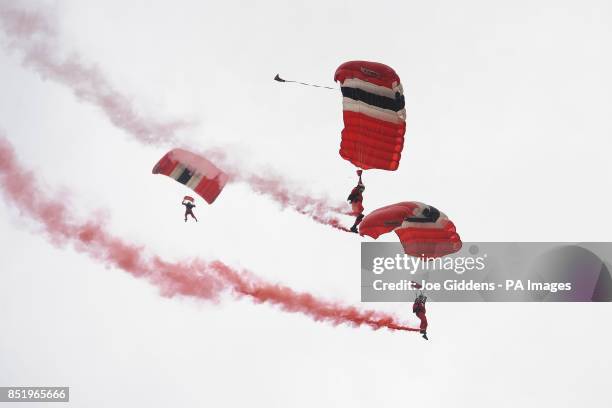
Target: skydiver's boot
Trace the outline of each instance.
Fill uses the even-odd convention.
[[[359,214],[356,219],[354,224],[353,225],[350,229],[350,231],[354,233],[358,233],[358,231],[357,227],[361,222],[363,220],[364,216],[363,214]]]
[[[426,331],[421,331],[422,336],[425,340],[429,340],[428,339]]]

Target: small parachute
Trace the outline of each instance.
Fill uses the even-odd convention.
[[[216,167],[213,163],[201,156],[183,149],[173,149],[164,155],[153,168],[152,173],[165,175],[188,187],[203,198],[207,203],[212,204],[223,189],[228,179],[228,175]],[[189,196],[185,196],[185,199],[189,199],[194,200]]]
[[[393,69],[381,63],[362,61],[349,61],[339,66],[335,73],[334,80],[340,82],[343,99],[343,112],[344,128],[342,132],[340,151],[341,157],[362,169],[380,169],[393,171],[398,169],[404,144],[404,136],[406,128],[406,118],[405,103],[402,86],[399,77]]]
[[[432,206],[418,202],[402,202],[380,208],[367,215],[360,224],[359,229],[360,236],[367,235],[375,239],[388,232],[395,231],[398,236],[406,254],[418,257],[439,257],[459,251],[463,245],[454,225],[446,215]]]

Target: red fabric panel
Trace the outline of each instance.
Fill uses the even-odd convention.
[[[403,228],[399,228],[395,230],[403,246],[405,253],[414,256],[439,257],[456,252],[461,248],[462,244],[459,236],[456,232],[454,224],[447,219],[444,224],[439,228],[417,228],[413,227]]]
[[[356,78],[382,86],[389,88],[392,88],[393,82],[400,83],[399,77],[391,67],[380,63],[364,61],[349,61],[339,66],[336,71],[334,76],[334,80],[343,83],[346,78]]]
[[[361,235],[367,235],[375,239],[376,239],[381,235],[392,231],[401,225],[404,219],[412,214],[417,205],[412,202],[402,202],[377,209],[366,216],[361,223],[359,230]]]
[[[387,170],[396,170],[399,165],[404,142],[405,122],[395,124],[370,117],[364,114],[350,111],[345,111],[343,115],[345,126],[342,136],[340,155],[358,167],[365,169],[377,168]]]
[[[356,157],[360,156],[349,150],[343,149],[341,145],[341,149],[339,152],[341,157],[351,162],[355,166],[365,170],[372,169],[380,169],[392,171],[397,169],[399,166],[399,161],[393,161],[385,158],[385,159],[378,158],[373,156],[369,156],[367,160],[361,160]]]
[[[154,167],[152,171],[153,174],[157,174],[170,175],[178,163],[170,158],[169,152],[168,154],[164,155]]]
[[[383,136],[388,136],[392,138],[398,138],[402,140],[405,133],[405,129],[406,127],[405,122],[393,123],[372,117],[360,112],[348,111],[343,111],[343,117],[345,124],[352,125],[365,131]]]
[[[204,198],[209,204],[212,204],[218,196],[222,190],[228,178],[218,177],[214,179],[203,178],[195,189],[194,191]]]

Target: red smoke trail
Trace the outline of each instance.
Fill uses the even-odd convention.
[[[420,330],[402,325],[391,315],[381,312],[360,310],[353,307],[319,299],[309,293],[297,292],[288,287],[263,281],[247,271],[237,271],[219,261],[207,262],[197,259],[181,262],[167,262],[156,256],[145,256],[143,247],[128,243],[109,233],[97,222],[79,222],[71,218],[69,209],[64,202],[50,198],[39,186],[33,174],[23,169],[19,163],[9,142],[0,135],[0,186],[7,201],[17,206],[23,212],[41,223],[52,243],[56,244],[71,243],[74,248],[107,265],[122,269],[136,277],[144,278],[159,287],[164,296],[180,295],[191,296],[210,301],[217,301],[221,292],[228,291],[239,297],[247,297],[258,303],[270,303],[278,306],[284,311],[303,314],[317,321],[328,322],[335,325],[368,326],[374,329],[387,328],[394,330],[416,331]]]
[[[234,292],[243,295],[249,296],[258,302],[269,302],[280,306],[282,310],[289,312],[298,312],[309,316],[315,320],[329,322],[335,325],[347,323],[353,326],[367,325],[374,329],[379,329],[385,327],[393,330],[416,331],[421,330],[399,324],[393,316],[385,313],[374,311],[365,311],[349,306],[341,306],[335,303],[318,299],[309,293],[296,292],[288,287],[266,283],[244,273],[240,274],[218,261],[214,266],[225,281],[229,282]]]
[[[176,132],[188,127],[189,123],[185,121],[159,122],[153,119],[142,117],[137,113],[128,97],[117,91],[95,66],[85,66],[76,55],[63,60],[51,52],[55,33],[46,17],[40,13],[24,11],[0,5],[0,25],[9,39],[9,47],[20,49],[24,54],[24,65],[31,67],[44,78],[52,80],[71,89],[78,99],[89,103],[99,108],[111,122],[115,126],[129,133],[139,140],[147,144],[164,142],[169,143],[176,143]]]
[[[319,223],[344,231],[349,232],[349,230],[341,225],[341,221],[336,217],[329,214],[331,213],[342,214],[346,213],[348,206],[345,204],[333,206],[325,201],[289,191],[286,187],[287,183],[275,177],[271,177],[265,178],[255,175],[244,176],[236,175],[236,178],[246,182],[255,192],[266,195],[271,197],[284,208],[289,207],[300,213],[309,217]]]
[[[63,59],[52,51],[57,48],[55,33],[48,18],[40,12],[18,10],[4,5],[0,5],[0,25],[9,40],[9,47],[19,49],[24,55],[24,65],[30,67],[45,79],[50,79],[71,89],[79,100],[93,105],[100,109],[113,125],[123,130],[140,142],[149,145],[179,145],[177,133],[190,127],[191,122],[180,120],[163,122],[140,115],[133,106],[129,98],[115,88],[97,67],[84,65],[77,56]],[[348,231],[335,215],[346,213],[347,205],[331,204],[328,199],[316,198],[292,191],[288,182],[281,177],[274,175],[264,177],[250,174],[236,165],[228,162],[224,154],[217,154],[217,163],[236,182],[244,182],[259,194],[265,195],[279,203],[284,208],[289,207],[321,224],[329,225],[340,230]]]

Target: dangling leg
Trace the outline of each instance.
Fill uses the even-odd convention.
[[[192,218],[195,219],[196,222],[198,222],[197,218],[195,217],[194,213],[191,213]]]
[[[356,233],[358,233],[357,227],[360,223],[364,217],[364,215],[363,214],[359,214],[356,218],[355,222],[351,228],[350,231]]]
[[[418,314],[417,312],[417,317],[421,320],[420,329],[420,334],[421,332],[423,338],[427,340],[428,340],[427,334],[427,330],[428,324],[426,316],[424,312],[419,312]]]

